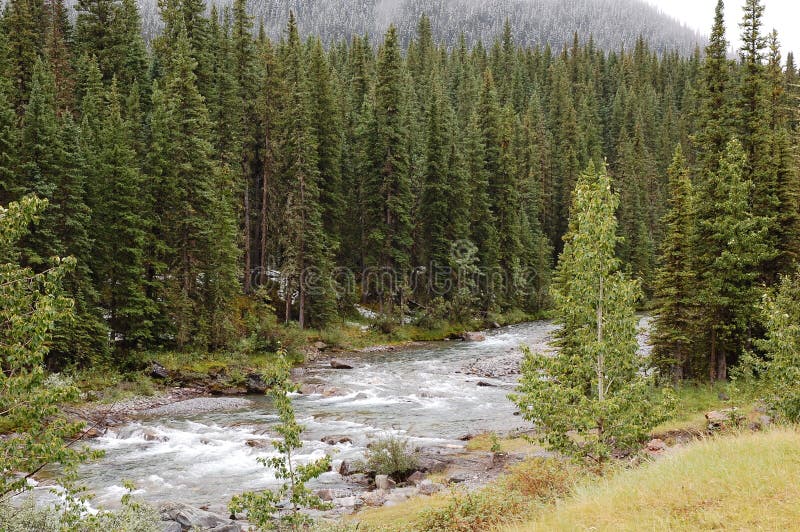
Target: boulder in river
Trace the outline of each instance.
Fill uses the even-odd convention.
[[[315,491],[315,495],[324,501],[333,501],[336,499],[340,499],[350,497],[353,495],[349,490],[341,490],[329,488],[323,488]]]
[[[465,332],[461,334],[461,339],[468,342],[478,342],[485,341],[486,337],[484,333],[480,332]]]
[[[240,530],[239,526],[233,521],[213,513],[190,506],[182,503],[170,502],[161,505],[160,510],[160,514],[163,521],[172,521],[176,522],[185,530],[189,530],[197,528],[204,530],[213,530],[219,532],[227,532],[230,530]],[[232,526],[237,528],[227,528]]]
[[[169,440],[166,436],[162,436],[157,433],[151,429],[145,429],[143,432],[143,440],[151,442],[155,441],[160,442],[165,442]]]
[[[344,497],[337,497],[332,500],[332,504],[336,507],[355,510],[359,508],[365,504],[362,499],[352,495]]]
[[[353,366],[349,363],[340,359],[332,358],[330,361],[330,366],[334,369],[353,369]]]
[[[348,443],[352,443],[352,439],[348,436],[336,435],[332,435],[321,438],[321,441],[329,445],[332,445]]]
[[[86,429],[85,429],[81,436],[85,439],[92,439],[97,438],[105,434],[105,430],[97,426],[92,426]]]
[[[319,383],[302,383],[299,388],[299,393],[306,395],[319,394],[325,397],[334,397],[347,395],[349,392],[340,388]]]

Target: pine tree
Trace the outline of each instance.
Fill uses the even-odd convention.
[[[47,0],[45,4],[45,15],[47,19],[47,25],[45,38],[44,51],[54,73],[56,88],[56,98],[58,113],[60,115],[74,110],[74,71],[72,67],[73,52],[72,47],[72,29],[68,16],[67,9],[62,0]]]
[[[740,143],[733,139],[728,145],[714,180],[714,193],[697,199],[697,228],[694,235],[693,252],[699,284],[693,305],[703,310],[695,324],[698,337],[697,352],[708,353],[708,358],[703,365],[708,372],[711,381],[727,379],[727,367],[736,362],[750,343],[750,335],[754,323],[757,298],[756,282],[758,275],[756,268],[772,250],[766,243],[769,227],[768,220],[754,214],[752,209],[753,183],[744,178],[746,156]]]
[[[89,232],[91,213],[87,205],[83,169],[77,144],[78,130],[68,115],[61,121],[56,116],[55,80],[48,66],[40,58],[35,66],[30,99],[24,118],[21,159],[27,161],[19,167],[26,184],[23,194],[34,194],[49,201],[51,213],[23,242],[22,256],[26,264],[38,272],[47,267],[51,255],[70,256],[76,258],[76,266],[65,280],[64,286],[75,304],[75,321],[59,324],[54,333],[55,339],[50,362],[56,366],[68,363],[86,363],[106,354],[106,333],[97,303],[98,296],[91,279],[90,262],[92,242]]]
[[[127,95],[134,90],[143,91],[147,89],[147,69],[148,65],[145,45],[141,32],[141,20],[135,0],[79,0],[76,6],[77,16],[75,30],[75,43],[78,55],[95,56],[105,85],[109,84],[113,77],[117,79],[122,94]]]
[[[770,103],[769,86],[765,64],[767,44],[767,38],[762,32],[762,20],[764,9],[761,0],[746,0],[743,10],[741,59],[743,71],[739,89],[739,98],[737,102],[737,114],[738,136],[747,157],[744,170],[744,179],[752,181],[754,187],[752,199],[753,214],[764,218],[770,227],[766,236],[768,245],[773,248],[777,246],[778,224],[780,201],[777,188],[778,170],[773,159],[771,141],[773,137],[770,125]],[[765,263],[756,265],[762,278],[769,282],[775,281],[777,264],[773,263],[777,257],[777,253],[770,257],[764,256]]]
[[[19,115],[23,113],[28,101],[32,87],[33,69],[44,50],[47,18],[45,14],[43,0],[10,0],[5,7],[2,24],[7,43],[7,75],[12,84],[11,102]]]
[[[155,311],[155,304],[147,298],[145,287],[145,248],[147,241],[149,198],[147,186],[137,166],[137,156],[130,143],[130,125],[122,119],[122,107],[116,83],[113,79],[101,121],[100,135],[86,147],[93,151],[84,158],[92,164],[91,173],[97,180],[93,188],[99,200],[92,210],[92,232],[94,238],[92,270],[100,293],[100,302],[105,311],[112,338],[117,346],[128,348],[145,346],[153,339],[151,335],[152,315]]]
[[[696,280],[693,268],[692,243],[694,226],[692,186],[682,148],[677,145],[673,161],[668,172],[669,208],[662,222],[666,232],[661,251],[661,261],[656,280],[655,296],[657,303],[652,335],[654,364],[660,369],[663,377],[671,377],[677,381],[696,376],[696,367],[692,368],[693,362],[692,327],[697,314],[693,306]]]
[[[490,281],[489,276],[497,270],[499,250],[498,238],[494,215],[491,209],[491,200],[489,194],[489,176],[485,166],[485,149],[480,121],[476,111],[472,115],[467,127],[464,142],[470,201],[470,214],[471,240],[477,248],[478,263],[482,276],[480,286],[481,292],[480,296],[481,306],[484,310],[488,310],[493,305],[495,294],[490,288]]]
[[[375,94],[375,135],[374,154],[377,173],[373,176],[369,176],[365,188],[367,199],[368,254],[365,265],[380,274],[376,285],[372,287],[386,312],[391,312],[395,303],[404,304],[404,290],[410,265],[410,253],[412,244],[410,155],[409,136],[407,129],[406,102],[403,88],[404,68],[396,28],[392,25],[388,30],[380,51],[376,67],[377,75]]]
[[[258,108],[261,140],[262,144],[259,154],[261,169],[260,184],[259,241],[259,284],[264,285],[267,280],[267,272],[271,265],[268,262],[271,254],[277,255],[278,233],[275,220],[278,209],[278,200],[276,191],[278,150],[276,146],[279,98],[281,91],[281,82],[279,78],[279,68],[276,55],[270,41],[265,39],[260,45],[260,61],[262,74],[260,96],[258,100]]]
[[[653,263],[655,259],[654,240],[649,221],[653,203],[661,198],[659,193],[655,199],[648,193],[656,179],[652,174],[655,165],[643,140],[641,125],[637,119],[634,129],[634,135],[630,137],[627,127],[622,129],[617,155],[616,187],[619,191],[621,201],[619,211],[619,227],[622,238],[619,245],[619,255],[624,264],[636,278],[640,279],[646,294],[652,294]]]
[[[700,128],[693,136],[693,145],[697,158],[697,179],[699,184],[698,191],[698,203],[703,203],[704,187],[712,175],[717,171],[720,159],[732,134],[734,124],[733,122],[731,84],[731,66],[727,56],[728,43],[725,38],[724,5],[723,0],[718,0],[715,12],[715,19],[708,45],[705,50],[705,56],[699,81],[698,96],[698,115],[697,122]]]
[[[791,114],[796,111],[796,102],[791,101],[792,94],[791,77],[794,73],[793,58],[787,59],[786,74],[782,70],[780,48],[777,33],[773,31],[769,38],[769,56],[766,73],[770,98],[768,103],[770,136],[771,160],[776,172],[776,193],[778,204],[775,236],[779,253],[775,258],[775,269],[779,272],[790,272],[800,256],[800,178],[792,146],[790,127]]]
[[[13,86],[7,72],[6,53],[6,41],[4,33],[0,30],[0,205],[7,205],[10,201],[18,199],[22,184],[16,171],[18,163],[19,137],[16,114],[12,99]]]
[[[569,214],[569,199],[580,169],[579,156],[581,148],[577,117],[564,64],[560,62],[552,67],[549,100],[550,109],[549,113],[550,127],[553,134],[553,176],[557,179],[552,192],[544,191],[545,197],[551,198],[551,205],[545,205],[545,226],[555,251],[559,252],[562,247],[562,236],[566,230],[566,225]]]
[[[231,36],[233,71],[237,89],[235,104],[239,111],[233,114],[239,121],[228,119],[235,124],[241,144],[237,174],[241,174],[241,183],[238,188],[242,189],[244,193],[241,210],[243,221],[245,266],[244,279],[245,292],[250,292],[253,276],[252,272],[254,259],[252,222],[254,218],[254,207],[256,203],[253,198],[259,170],[258,152],[259,146],[256,127],[258,123],[257,109],[252,95],[257,91],[256,51],[253,39],[253,19],[247,12],[245,0],[236,0],[232,6],[232,29]]]
[[[450,293],[453,283],[451,265],[452,255],[458,243],[468,238],[468,205],[466,171],[462,157],[457,148],[453,138],[453,126],[454,118],[444,91],[443,82],[437,69],[431,75],[430,85],[432,92],[428,108],[426,145],[426,167],[419,211],[420,223],[425,240],[422,252],[422,263],[428,271],[428,295],[432,297],[446,295],[449,299],[454,294]]]
[[[323,208],[320,201],[321,194],[318,149],[318,142],[312,125],[309,80],[306,74],[307,60],[299,37],[295,20],[292,15],[289,20],[288,35],[284,57],[285,86],[287,93],[286,109],[284,117],[282,145],[286,158],[283,162],[287,189],[286,212],[286,248],[282,273],[287,281],[286,296],[288,310],[291,295],[296,288],[298,296],[298,319],[301,329],[309,324],[324,325],[333,319],[335,312],[335,304],[331,282],[332,254],[323,226]]]
[[[212,59],[213,82],[206,99],[206,103],[212,124],[214,150],[220,164],[239,169],[242,146],[241,134],[243,103],[239,94],[239,88],[234,70],[236,66],[233,54],[233,46],[230,28],[231,23],[229,9],[225,9],[221,19],[215,5],[211,8],[209,35],[211,43],[209,48]]]
[[[338,251],[340,226],[344,205],[342,190],[342,143],[340,111],[336,99],[333,75],[320,40],[316,39],[310,45],[308,61],[309,65],[309,77],[310,101],[312,106],[311,117],[318,150],[318,162],[320,177],[320,200],[323,210],[323,223],[328,241],[334,252]]]
[[[491,72],[487,70],[484,75],[484,82],[479,105],[479,115],[484,153],[484,170],[488,179],[488,194],[497,237],[497,264],[500,271],[489,271],[489,289],[495,293],[501,305],[511,304],[514,296],[514,284],[521,274],[520,207],[518,192],[519,186],[516,177],[516,163],[514,159],[513,138],[515,126],[513,114],[508,108],[500,109]],[[505,290],[505,296],[499,295]]]
[[[523,364],[523,377],[514,398],[524,418],[535,423],[549,447],[601,465],[610,458],[614,450],[634,450],[662,418],[657,402],[653,401],[645,379],[640,372],[642,361],[637,352],[635,304],[639,294],[639,285],[619,271],[620,264],[614,253],[618,240],[615,215],[618,201],[605,170],[591,164],[586,172],[581,175],[575,189],[568,232],[564,240],[564,249],[559,259],[553,290],[556,321],[561,327],[556,334],[555,346],[560,349],[556,355],[529,352]]]
[[[155,216],[159,221],[155,260],[160,271],[155,278],[163,278],[163,296],[178,347],[189,344],[220,346],[230,332],[231,306],[237,283],[235,210],[229,195],[231,184],[229,177],[212,158],[211,126],[203,99],[197,88],[190,42],[185,29],[180,29],[172,45],[163,90],[156,84],[153,91],[152,136],[148,166],[154,182]]]
[[[520,184],[520,195],[522,262],[525,285],[521,287],[527,295],[524,305],[530,310],[537,311],[542,310],[546,305],[552,259],[552,251],[549,240],[543,232],[541,222],[542,192],[542,182],[550,182],[550,142],[538,96],[534,93],[527,105],[527,110],[524,121],[518,133],[518,180]]]
[[[194,62],[195,83],[200,94],[205,98],[209,96],[212,84],[212,72],[210,46],[210,21],[205,17],[206,7],[204,0],[165,0],[159,3],[161,17],[164,23],[164,29],[162,35],[152,43],[155,60],[166,64],[170,63],[174,50],[172,45],[180,36],[182,32],[186,32],[189,42],[190,56]]]

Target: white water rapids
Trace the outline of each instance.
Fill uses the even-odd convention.
[[[403,350],[347,356],[354,362],[353,370],[336,370],[321,366],[308,369],[305,378],[341,389],[346,395],[331,397],[316,395],[298,395],[293,398],[298,420],[305,426],[304,445],[297,459],[304,462],[333,452],[333,461],[358,459],[369,441],[392,433],[407,439],[415,446],[464,445],[457,439],[464,434],[490,430],[503,431],[527,427],[506,395],[513,390],[513,376],[498,381],[464,373],[463,368],[476,360],[508,358],[509,352],[524,344],[536,349],[544,347],[554,327],[548,322],[540,321],[489,331],[485,342],[440,342]],[[153,503],[175,501],[222,511],[232,495],[245,491],[267,487],[276,483],[272,473],[255,461],[274,452],[270,443],[278,417],[266,397],[251,396],[249,407],[193,415],[163,414],[113,429],[92,444],[105,451],[105,458],[82,467],[80,477],[95,495],[93,506],[115,507],[124,493],[123,479],[135,483],[138,496]],[[323,474],[314,487],[347,487],[346,479],[334,472]],[[331,446],[320,441],[324,436],[347,436],[352,442]],[[477,386],[479,380],[496,386]]]

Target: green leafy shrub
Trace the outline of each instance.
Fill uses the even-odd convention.
[[[447,325],[447,321],[450,315],[450,309],[448,303],[440,295],[429,302],[417,319],[415,324],[419,327],[429,329],[434,329],[441,328]]]
[[[248,356],[268,352],[274,353],[283,348],[290,357],[297,357],[306,341],[305,333],[296,326],[279,323],[275,309],[268,301],[268,295],[265,291],[261,291],[251,298],[240,298],[238,302],[238,312],[242,316],[238,326],[240,339],[235,348],[236,352]]]
[[[57,377],[47,378],[44,365],[57,323],[73,319],[74,301],[65,296],[62,287],[63,278],[75,265],[75,258],[54,259],[46,270],[40,273],[19,265],[16,242],[25,236],[29,227],[48,203],[44,200],[27,197],[18,202],[11,202],[7,208],[0,207],[0,259],[10,261],[0,263],[0,418],[3,429],[13,433],[0,440],[0,502],[31,488],[26,479],[52,463],[61,463],[64,478],[71,478],[78,464],[97,455],[81,445],[75,435],[81,432],[83,425],[67,419],[60,406],[79,397],[79,391],[70,381]],[[28,476],[16,475],[24,471]]]
[[[373,471],[377,474],[388,475],[398,480],[402,478],[404,474],[413,472],[418,466],[418,458],[417,454],[406,441],[393,437],[387,437],[370,444],[365,454],[365,462],[366,467],[369,471]]]
[[[132,495],[133,486],[126,483],[128,493],[121,498],[122,507],[115,511],[102,511],[95,514],[87,513],[82,499],[71,493],[66,493],[66,502],[59,507],[37,506],[33,496],[27,496],[21,504],[0,503],[0,529],[4,532],[55,532],[59,531],[102,532],[112,531],[127,532],[161,532],[164,524],[155,508],[134,499]]]

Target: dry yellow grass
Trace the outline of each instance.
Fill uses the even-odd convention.
[[[447,506],[451,495],[448,490],[429,497],[424,496],[414,497],[402,503],[393,506],[364,510],[352,517],[349,521],[358,521],[360,529],[374,531],[411,531],[415,529],[415,521],[422,512]]]
[[[659,460],[636,469],[625,471],[605,480],[587,483],[576,488],[573,494],[526,524],[508,530],[620,531],[757,530],[797,530],[800,518],[800,432],[792,429],[777,429],[767,432],[734,435],[698,441]]]
[[[496,440],[500,447],[499,451],[510,453],[531,453],[542,450],[543,448],[522,437],[506,438],[501,437]],[[466,449],[469,451],[491,451],[493,446],[492,433],[480,433],[466,443]]]

